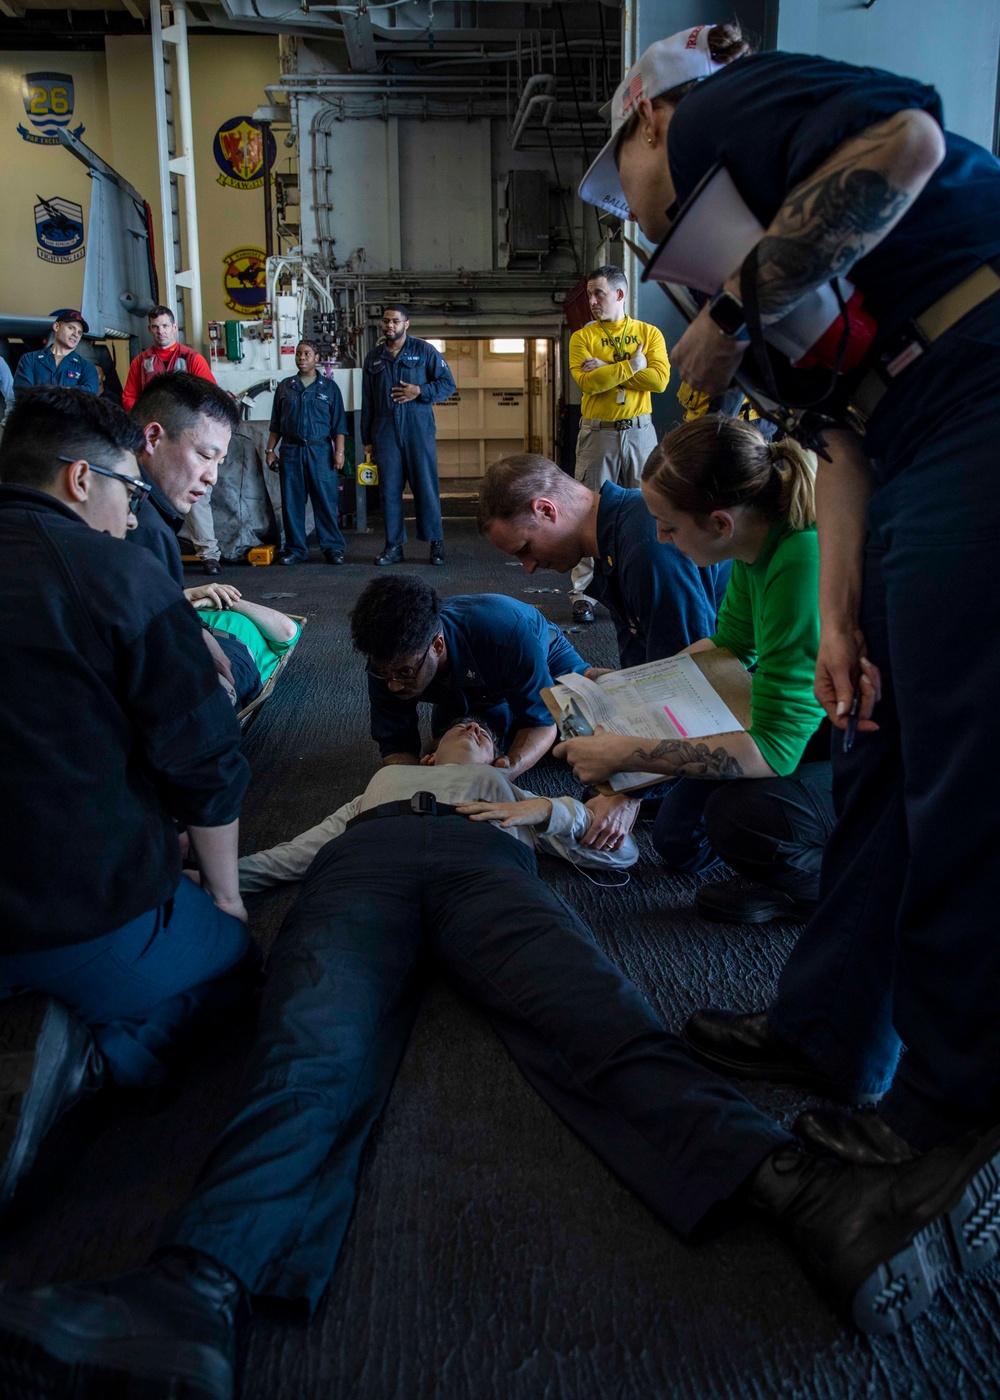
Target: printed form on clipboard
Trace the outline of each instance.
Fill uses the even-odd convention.
[[[690,654],[684,654],[601,676],[595,683],[578,674],[565,675],[547,692],[553,714],[558,717],[576,717],[578,735],[600,726],[611,733],[656,741],[667,739],[696,739],[711,735],[744,731],[744,725]],[[663,774],[627,772],[613,775],[606,786],[615,793],[635,789],[664,781]],[[749,676],[734,658],[725,654],[731,664],[727,677],[732,685],[733,668],[744,683],[736,686],[736,707],[745,709],[740,692],[745,685],[748,700]],[[700,661],[707,653],[698,653]],[[586,723],[579,725],[581,715]]]

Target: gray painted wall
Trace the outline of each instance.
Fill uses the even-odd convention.
[[[952,130],[991,149],[994,143],[998,56],[1000,52],[1000,0],[880,0],[867,10],[859,0],[781,0],[778,15],[777,47],[788,51],[817,53],[856,64],[883,67],[935,85],[944,99],[946,125]]]

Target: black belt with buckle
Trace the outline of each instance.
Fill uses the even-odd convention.
[[[459,815],[456,806],[439,802],[434,794],[427,791],[418,791],[408,800],[401,800],[382,803],[355,816],[346,823],[345,829],[362,822],[383,818],[402,816],[446,816]]]
[[[300,448],[315,445],[327,444],[331,441],[329,437],[325,437],[310,439],[303,439],[295,437],[287,437],[283,439],[283,444]]]
[[[593,427],[600,431],[626,431],[636,427],[640,427],[651,421],[651,415],[646,414],[624,419],[609,420],[581,419],[581,425]]]

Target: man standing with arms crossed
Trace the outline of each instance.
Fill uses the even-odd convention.
[[[122,407],[129,413],[142,391],[153,378],[165,373],[188,373],[215,383],[214,377],[205,358],[191,347],[180,342],[175,313],[168,307],[160,305],[152,307],[148,317],[148,327],[153,345],[132,359],[122,395]],[[206,574],[215,575],[221,573],[221,553],[216,536],[211,506],[211,486],[203,497],[191,507],[186,529]]]
[[[588,301],[593,320],[570,337],[570,370],[582,392],[582,414],[576,454],[575,478],[597,494],[607,480],[627,489],[638,488],[642,467],[658,441],[651,420],[651,394],[665,390],[670,371],[664,339],[657,327],[635,320],[626,314],[627,279],[621,269],[608,264],[592,271],[587,282]],[[593,577],[593,560],[585,557],[572,571],[573,620],[577,623],[593,623],[595,601],[585,593]]]

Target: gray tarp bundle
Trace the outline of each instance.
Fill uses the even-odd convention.
[[[227,455],[219,469],[218,480],[212,491],[211,504],[216,534],[223,558],[230,559],[244,556],[248,550],[264,543],[279,543],[281,522],[280,484],[278,474],[264,468],[264,453],[269,429],[266,421],[253,420],[241,423],[233,435]],[[312,506],[307,502],[306,534],[313,529]]]

